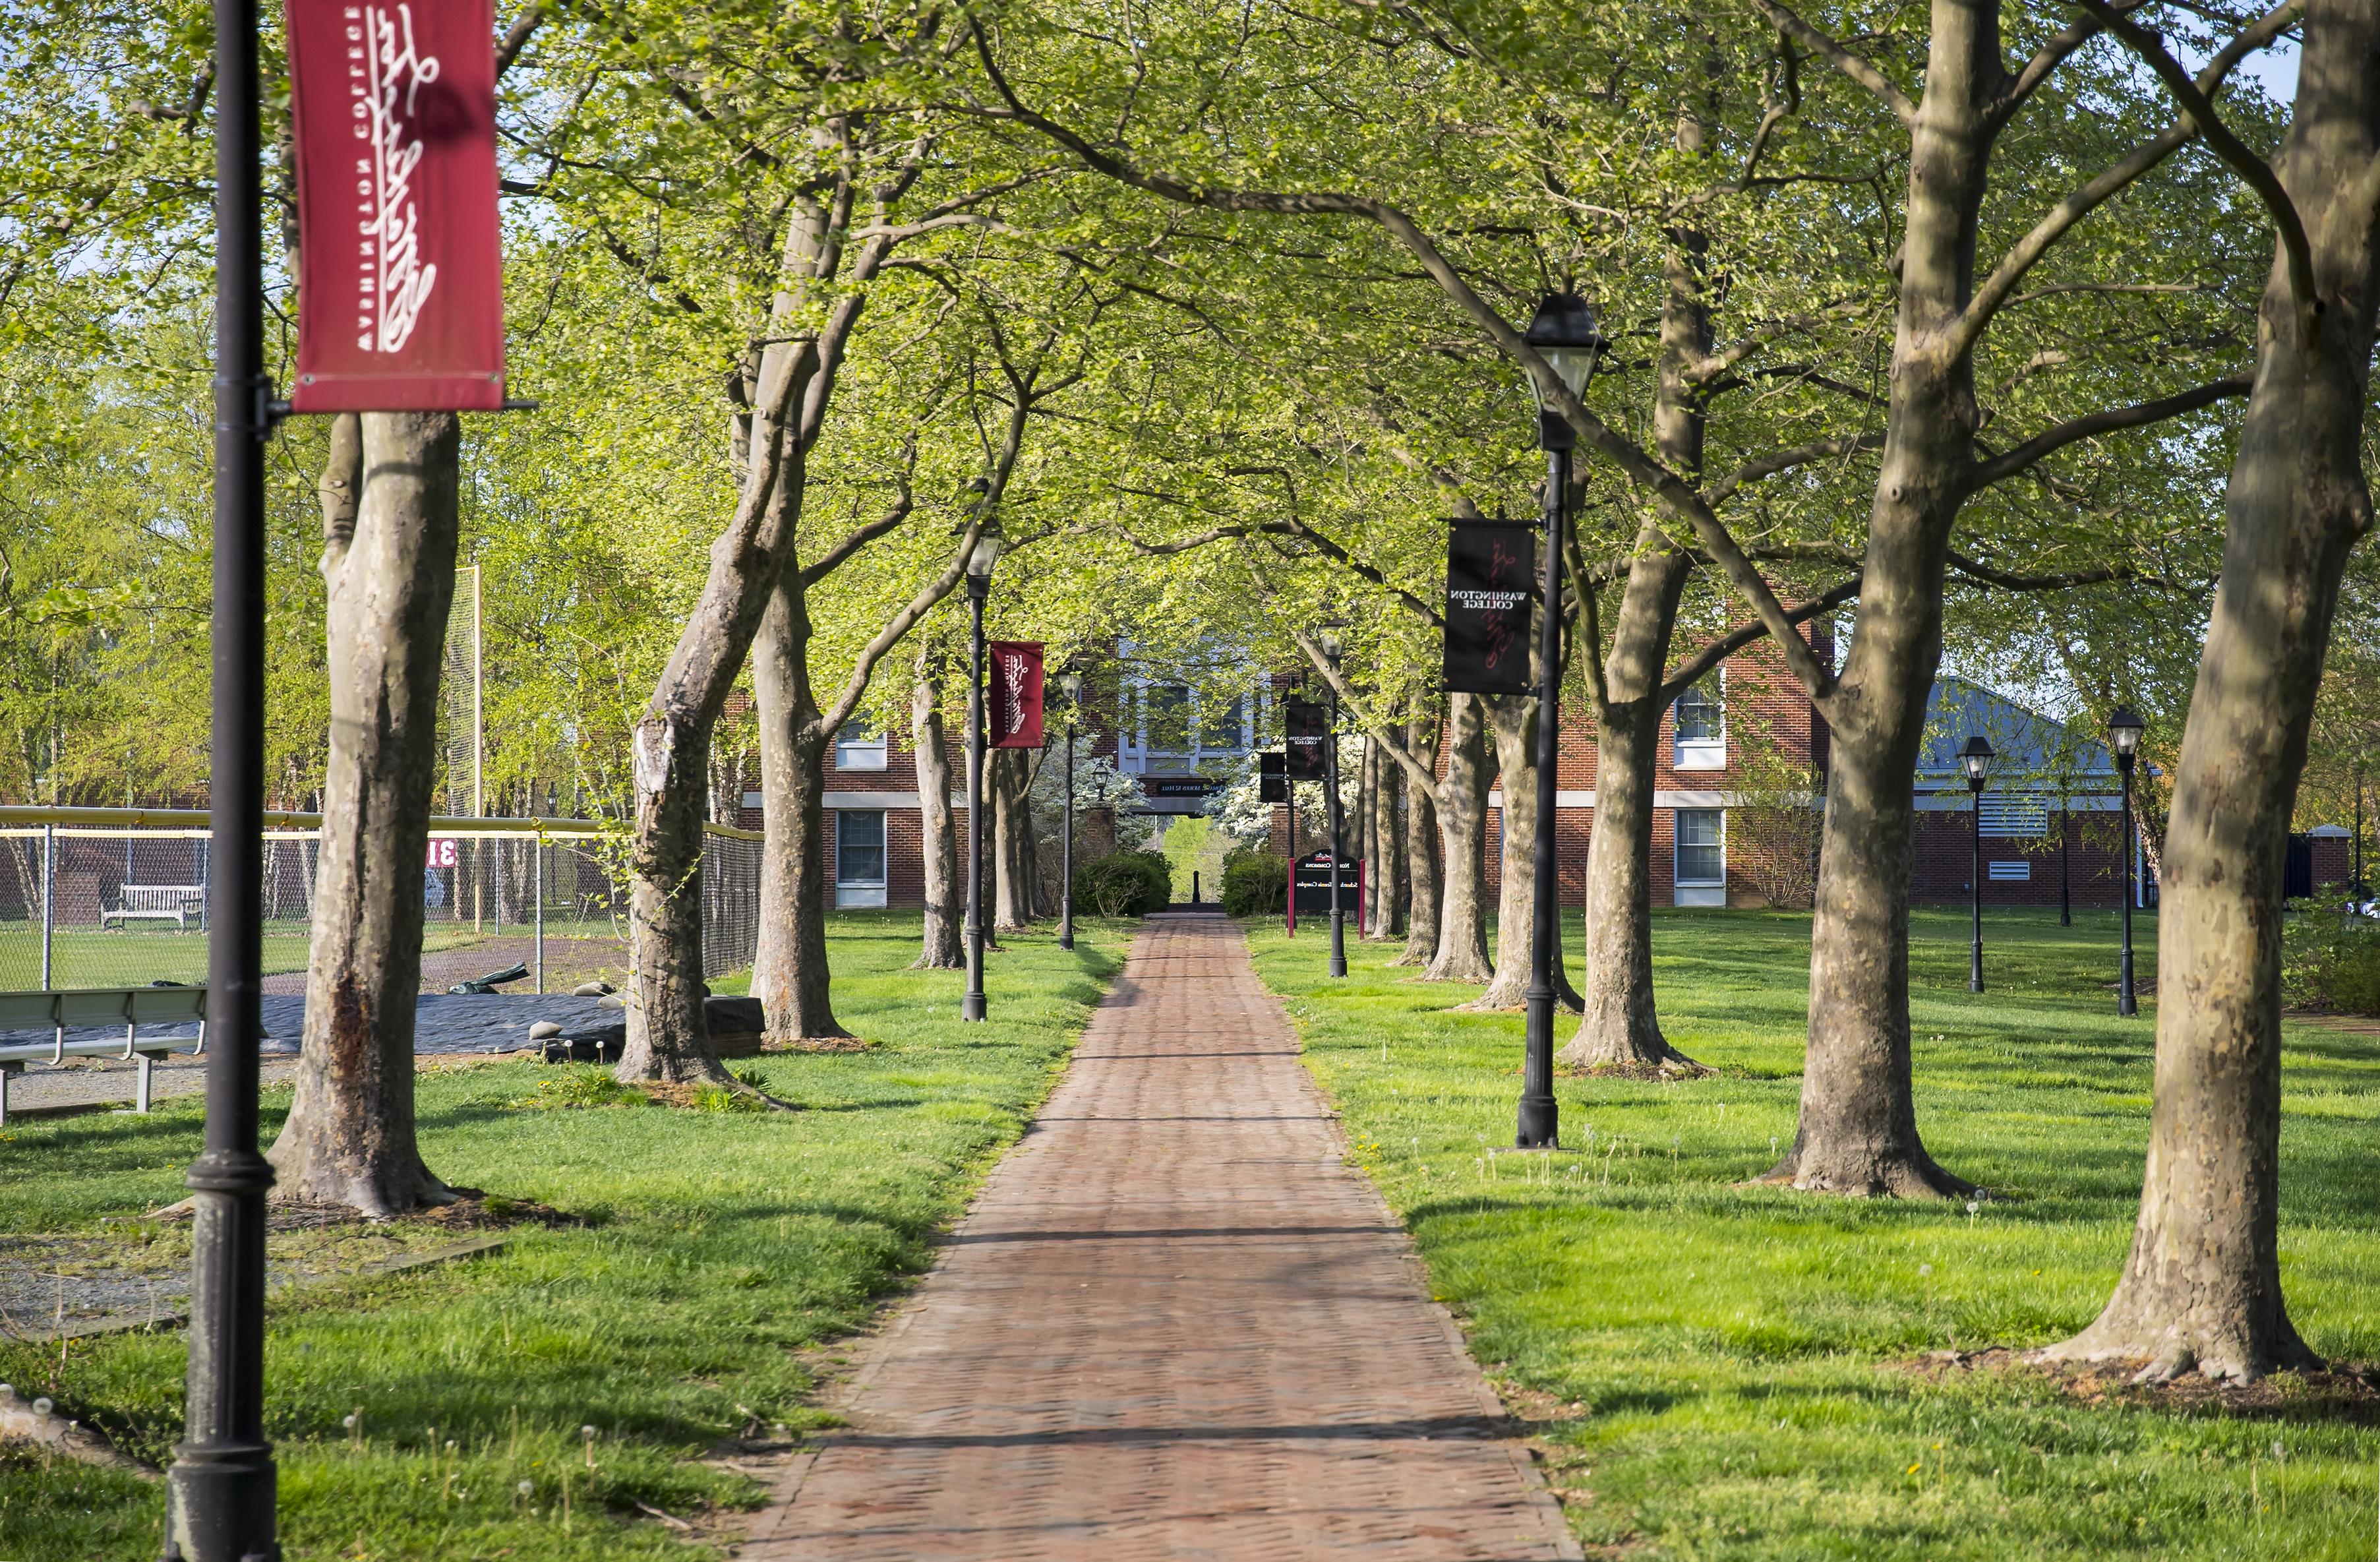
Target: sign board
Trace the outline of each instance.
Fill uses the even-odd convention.
[[[992,641],[989,647],[990,657],[990,687],[989,705],[990,743],[994,748],[1038,749],[1043,746],[1044,673],[1042,642]]]
[[[287,30],[299,226],[299,329],[292,408],[298,411],[498,409],[505,399],[495,113],[494,27],[492,0],[287,0]]]
[[[1328,736],[1328,712],[1322,704],[1292,699],[1284,703],[1285,774],[1292,780],[1322,780],[1326,775],[1324,749]]]
[[[1259,801],[1267,803],[1286,803],[1289,799],[1288,786],[1285,768],[1286,757],[1282,752],[1264,751],[1258,754]]]
[[[458,861],[458,840],[453,837],[432,837],[427,843],[425,867],[431,870],[455,868]]]
[[[1527,693],[1530,680],[1529,631],[1535,589],[1536,540],[1528,524],[1463,522],[1450,528],[1444,646],[1444,685],[1449,691],[1500,694]]]
[[[1180,797],[1205,798],[1220,788],[1219,784],[1208,777],[1194,775],[1144,775],[1142,784],[1145,796],[1161,798]]]
[[[1331,852],[1325,848],[1297,860],[1293,866],[1293,909],[1298,915],[1327,916],[1330,909]],[[1340,905],[1349,916],[1359,914],[1363,864],[1360,859],[1346,860],[1341,867]]]

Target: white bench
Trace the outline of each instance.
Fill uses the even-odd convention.
[[[136,1110],[145,1113],[151,1106],[152,1066],[171,1053],[204,1054],[206,991],[203,987],[138,988],[0,993],[0,1032],[30,1029],[51,1029],[54,1037],[47,1043],[0,1043],[0,1125],[6,1125],[9,1080],[30,1063],[60,1064],[68,1056],[112,1056],[139,1062]],[[140,1040],[140,1026],[192,1022],[199,1025],[196,1036]],[[67,1030],[123,1025],[124,1039],[67,1040]]]
[[[203,885],[124,885],[121,891],[121,906],[103,909],[100,920],[103,928],[112,923],[121,926],[137,920],[159,921],[173,920],[180,931],[187,931],[188,911],[194,907],[203,907],[206,892]]]

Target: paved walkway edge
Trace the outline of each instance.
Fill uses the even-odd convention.
[[[1497,1430],[1471,1443],[1493,1443],[1536,1531],[1535,1555],[1584,1560],[1585,1553],[1524,1440],[1502,1432],[1510,1412],[1472,1356],[1456,1316],[1430,1294],[1427,1268],[1409,1234],[1371,1177],[1351,1158],[1342,1120],[1303,1058],[1303,1039],[1279,996],[1255,979],[1251,961],[1247,973],[1283,1032],[1297,1043],[1296,1073],[1323,1124],[1332,1153],[1370,1214],[1394,1237],[1403,1287],[1433,1320],[1447,1365],[1482,1421]],[[815,1403],[836,1414],[855,1414],[884,1372],[903,1358],[914,1327],[937,1300],[938,1285],[966,1250],[957,1239],[1014,1178],[1046,1116],[1085,1065],[1079,1046],[1099,1031],[1101,1016],[1095,1011],[1050,1092],[1016,1141],[1008,1146],[940,1239],[933,1263],[906,1293],[888,1305],[878,1327],[865,1335],[856,1368],[826,1387]],[[883,1437],[874,1427],[856,1425],[822,1433],[789,1458],[766,1504],[735,1550],[740,1556],[762,1548],[770,1557],[808,1556],[796,1511],[822,1464],[840,1450]],[[1178,916],[1145,924],[1123,970],[1098,1007],[1104,1012],[1147,1000],[1147,989],[1132,979],[1140,958],[1165,930],[1195,919]],[[1221,924],[1220,915],[1194,920]]]

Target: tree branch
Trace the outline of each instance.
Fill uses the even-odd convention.
[[[1769,634],[1768,626],[1756,622],[1744,625],[1706,646],[1703,651],[1668,674],[1659,688],[1658,700],[1663,706],[1672,702],[1723,662],[1748,644]],[[1854,575],[1816,597],[1785,609],[1786,622],[1796,627],[1811,619],[1825,616],[1859,592],[1860,576]]]
[[[1202,186],[1146,170],[1096,148],[1082,137],[1025,105],[995,62],[980,25],[971,30],[986,74],[1014,117],[1074,152],[1087,166],[1117,181],[1180,203],[1229,211],[1361,217],[1380,226],[1413,253],[1425,271],[1508,359],[1521,365],[1586,445],[1603,454],[1631,478],[1655,492],[1666,511],[1686,522],[1740,594],[1777,634],[1790,666],[1812,700],[1822,704],[1831,698],[1834,678],[1789,631],[1776,595],[1726,528],[1686,481],[1591,412],[1523,336],[1475,290],[1427,234],[1401,209],[1372,198],[1332,192],[1251,191]]]
[[[1905,128],[1915,128],[1917,106],[1874,65],[1773,0],[1755,0],[1755,6],[1781,31],[1808,47],[1835,67],[1837,70],[1883,101]]]
[[[1976,491],[2021,472],[2043,458],[2072,443],[2105,433],[2154,423],[2211,405],[2220,399],[2249,395],[2253,385],[2253,374],[2240,372],[2171,396],[2122,408],[2108,409],[2058,424],[2005,453],[1978,465],[1971,478],[1970,491]]]
[[[532,4],[511,26],[497,46],[495,56],[495,74],[500,78],[512,67],[542,20],[541,5]]]
[[[1390,730],[1388,725],[1366,714],[1365,702],[1342,675],[1302,631],[1293,628],[1290,636],[1338,695],[1341,703],[1366,731],[1367,736],[1380,743],[1382,750],[1399,762],[1416,783],[1434,797],[1438,795],[1440,779],[1432,768],[1423,765]]]
[[[1706,502],[1716,510],[1744,485],[1816,460],[1881,448],[1885,436],[1878,433],[1825,439],[1772,453],[1744,464],[1706,493]]]
[[[965,564],[990,510],[979,509],[961,535],[957,547],[941,572],[891,617],[861,651],[852,675],[832,708],[821,714],[820,729],[830,733],[838,731],[851,720],[866,692],[875,668],[923,615],[948,595],[964,576]]]
[[[2247,147],[2219,116],[2209,94],[2164,47],[2161,39],[2116,12],[2101,0],[2074,0],[2075,4],[2097,18],[2158,75],[2214,152],[2258,193],[2271,214],[2289,256],[2289,267],[2301,330],[2311,341],[2313,319],[2321,307],[2313,274],[2310,241],[2300,213],[2272,165]],[[2257,25],[2274,24],[2282,13],[2276,11]]]
[[[2129,187],[2200,133],[2203,128],[2192,114],[2185,116],[2088,182],[2050,211],[2008,252],[1974,294],[1944,340],[1944,351],[1956,357],[1971,350],[1990,321],[2008,301],[2017,284],[2064,235],[2096,207]],[[2266,45],[2297,20],[2304,0],[2287,0],[2244,31],[2213,58],[2193,87],[2199,102],[2205,103],[2246,55]],[[2075,0],[2114,18],[2119,29],[2139,30],[2096,0]]]
[[[2075,50],[2101,32],[2102,27],[2095,18],[2084,18],[2076,21],[2046,41],[1989,108],[1988,116],[1996,123],[2004,124]],[[2147,0],[2127,0],[2119,9],[2127,13],[2145,4]]]
[[[900,494],[897,503],[882,517],[855,529],[819,560],[800,570],[801,584],[807,589],[831,574],[868,543],[900,527],[914,510],[909,471],[905,469],[899,480]]]

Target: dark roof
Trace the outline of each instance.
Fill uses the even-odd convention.
[[[1995,749],[1994,783],[2024,784],[2052,789],[2070,777],[2080,791],[2115,790],[2116,770],[2112,754],[2103,742],[2077,734],[2064,724],[1985,688],[1960,677],[1938,677],[1929,694],[1925,741],[1915,768],[1918,787],[1965,786],[1958,752],[1971,735],[1981,732]]]

